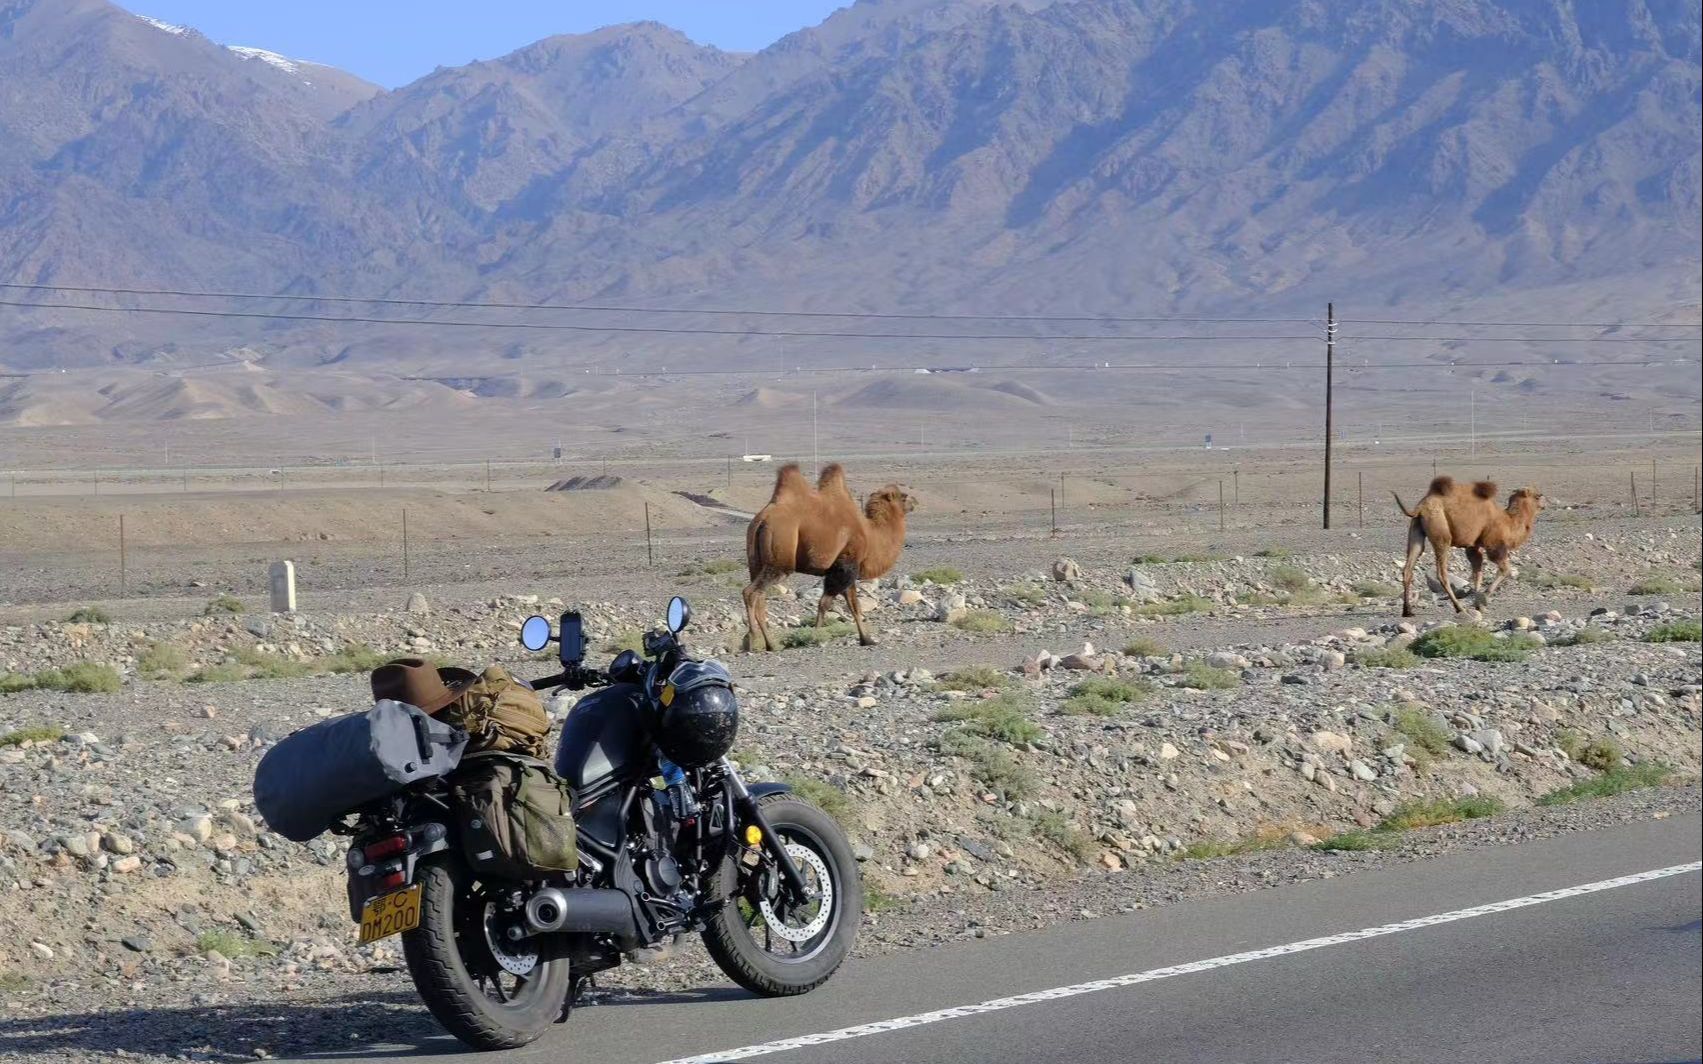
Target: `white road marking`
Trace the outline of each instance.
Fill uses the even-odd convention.
[[[1113,989],[1262,960],[1494,914],[1702,870],[1703,862],[1692,862],[1433,915],[1172,966],[923,1013],[672,1060],[662,1064],[719,1064],[805,1048]]]

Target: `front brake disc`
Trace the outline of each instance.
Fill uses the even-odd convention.
[[[834,883],[825,862],[815,851],[798,843],[789,841],[786,845],[786,851],[800,871],[807,884],[813,886],[819,893],[816,912],[808,922],[795,926],[778,914],[772,899],[766,896],[760,903],[759,908],[770,931],[784,940],[795,944],[809,941],[822,931],[831,916],[834,898]],[[813,877],[816,883],[809,883]]]

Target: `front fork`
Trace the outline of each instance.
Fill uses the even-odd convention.
[[[810,889],[778,834],[774,832],[761,810],[759,803],[733,765],[724,758],[721,763],[729,789],[733,798],[734,809],[744,820],[758,828],[761,834],[761,845],[775,860],[782,874],[782,880],[795,901],[800,904],[806,904],[817,899],[817,892]]]

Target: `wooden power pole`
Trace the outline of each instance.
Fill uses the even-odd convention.
[[[1326,378],[1324,446],[1323,527],[1326,531],[1331,528],[1331,495],[1333,412],[1332,403],[1335,324],[1333,303],[1327,303],[1326,342]]]

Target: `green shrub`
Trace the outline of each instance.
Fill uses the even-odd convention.
[[[227,930],[211,930],[200,934],[196,940],[196,948],[202,955],[215,951],[229,959],[236,959],[254,956],[271,956],[276,953],[276,948],[269,943]]]
[[[1588,645],[1615,641],[1616,636],[1609,632],[1599,628],[1591,627],[1586,627],[1570,633],[1551,642],[1550,645],[1565,647]]]
[[[122,681],[118,672],[110,666],[88,662],[79,662],[61,669],[42,670],[20,680],[15,680],[0,686],[0,690],[14,692],[33,689],[73,693],[114,693],[122,687]]]
[[[1059,711],[1067,715],[1114,716],[1130,704],[1148,696],[1152,690],[1151,686],[1142,682],[1131,682],[1110,678],[1094,678],[1075,685],[1070,692],[1070,697],[1060,705]]]
[[[1198,840],[1185,847],[1178,855],[1183,859],[1205,859],[1222,857],[1281,848],[1288,845],[1287,833],[1277,828],[1267,828],[1233,839],[1210,839]]]
[[[952,626],[971,634],[999,634],[1011,632],[1013,626],[999,613],[989,610],[971,610],[951,621]]]
[[[1205,563],[1215,560],[1212,555],[1193,553],[1166,555],[1148,553],[1136,555],[1132,560],[1132,564],[1176,564]]]
[[[1408,802],[1396,808],[1378,824],[1375,831],[1392,832],[1455,823],[1493,815],[1502,811],[1503,805],[1497,800],[1483,795],[1453,799],[1436,799]]]
[[[0,747],[18,746],[24,743],[43,743],[56,742],[64,738],[66,731],[57,725],[37,725],[14,730],[0,735]]]
[[[1006,749],[996,746],[961,729],[953,729],[941,737],[939,747],[943,753],[969,761],[972,777],[985,788],[1010,801],[1033,794],[1038,785],[1035,776]]]
[[[35,689],[35,678],[28,674],[6,672],[8,673],[0,673],[0,694],[14,694]]]
[[[1584,735],[1574,729],[1562,728],[1556,734],[1554,742],[1555,746],[1568,756],[1570,760],[1578,761],[1587,741]]]
[[[1356,582],[1353,586],[1353,593],[1360,598],[1391,598],[1399,593],[1399,589],[1391,585],[1373,580],[1363,580]]]
[[[1138,636],[1131,639],[1123,649],[1122,653],[1128,656],[1152,657],[1168,655],[1169,650],[1153,638],[1142,636]]]
[[[98,607],[81,607],[72,612],[67,619],[67,623],[107,624],[111,623],[112,618],[106,611]]]
[[[1629,590],[1630,594],[1640,596],[1660,596],[1682,594],[1696,589],[1681,582],[1669,575],[1658,573],[1650,573],[1635,582]]]
[[[1281,564],[1272,569],[1269,575],[1271,582],[1276,586],[1289,592],[1298,592],[1310,586],[1311,580],[1305,571],[1296,566],[1288,564]]]
[[[643,632],[637,629],[625,629],[611,636],[607,647],[615,653],[630,650],[637,654],[643,654]]]
[[[1010,673],[988,665],[973,665],[950,671],[938,678],[937,685],[943,689],[970,692],[977,692],[988,689],[1004,689],[1013,686],[1016,682]]]
[[[1356,650],[1349,658],[1354,664],[1368,668],[1404,669],[1416,666],[1420,659],[1409,649],[1398,647],[1381,647]]]
[[[864,898],[863,912],[878,914],[902,907],[902,900],[888,893],[870,879],[865,878],[863,882]]]
[[[678,576],[682,578],[705,577],[746,571],[746,563],[740,560],[723,558],[700,561],[689,564],[679,571]]]
[[[392,659],[393,655],[378,652],[359,642],[347,644],[337,653],[316,659],[313,665],[315,671],[334,675],[369,672]]]
[[[1392,715],[1392,726],[1404,739],[1408,754],[1423,768],[1429,763],[1429,759],[1445,756],[1452,747],[1452,733],[1446,726],[1438,722],[1434,716],[1417,706],[1405,706],[1396,709]]]
[[[1279,560],[1288,558],[1292,556],[1292,552],[1286,548],[1280,547],[1270,547],[1257,552],[1256,557]]]
[[[1592,581],[1584,576],[1567,573],[1557,573],[1546,570],[1538,573],[1531,581],[1539,589],[1548,590],[1571,589],[1590,591],[1594,588]]]
[[[1599,738],[1586,743],[1579,752],[1575,760],[1579,763],[1600,772],[1607,772],[1620,766],[1625,758],[1625,753],[1618,743],[1608,738]]]
[[[194,684],[207,683],[222,683],[244,681],[251,675],[246,667],[236,662],[223,662],[206,666],[187,676],[185,682]]]
[[[967,731],[980,736],[1012,744],[1030,743],[1044,734],[1042,729],[1027,717],[1022,699],[1014,693],[1008,692],[997,697],[954,703],[936,712],[932,718],[938,722],[961,722]]]
[[[245,612],[245,606],[240,600],[230,594],[223,594],[208,602],[203,611],[205,615],[210,616],[225,614],[240,614]]]
[[[1055,811],[1045,811],[1033,818],[1031,825],[1034,836],[1049,843],[1070,856],[1075,863],[1086,864],[1093,860],[1099,850],[1092,837],[1072,825],[1063,814]]]
[[[788,777],[785,781],[794,794],[825,812],[848,830],[857,830],[858,826],[853,823],[855,811],[853,801],[844,791],[820,779],[809,777]]]
[[[248,668],[248,679],[267,679],[298,678],[310,675],[315,671],[309,663],[274,653],[263,652],[251,647],[244,647],[236,650],[233,655],[237,663]]]
[[[1417,655],[1429,658],[1465,658],[1486,662],[1522,662],[1540,643],[1531,637],[1516,633],[1504,638],[1498,638],[1486,629],[1464,625],[1453,625],[1426,632],[1413,641],[1409,648]]]
[[[781,638],[781,645],[788,649],[796,649],[820,646],[825,643],[844,638],[854,633],[853,625],[843,622],[836,621],[825,624],[821,629],[808,624],[786,631]]]
[[[912,581],[917,582],[925,582],[944,586],[957,584],[963,582],[964,574],[956,568],[941,566],[915,571],[910,574]]]
[[[1180,598],[1152,604],[1142,607],[1139,612],[1142,616],[1154,617],[1179,616],[1208,611],[1213,608],[1213,603],[1202,597],[1194,595],[1186,595]]]
[[[1002,589],[1002,594],[1015,605],[1026,607],[1032,607],[1040,605],[1046,601],[1047,595],[1046,589],[1038,585],[1027,584],[1007,587]]]
[[[1198,660],[1187,663],[1178,684],[1180,687],[1199,690],[1231,689],[1240,685],[1240,676],[1233,670],[1215,667]]]
[[[1313,844],[1309,848],[1316,851],[1327,852],[1347,851],[1351,852],[1385,850],[1399,844],[1393,832],[1386,833],[1356,830],[1338,834]]]
[[[154,642],[138,657],[138,673],[144,677],[151,679],[174,679],[182,675],[190,666],[190,659],[186,650],[178,644],[167,642]]]
[[[1091,615],[1096,616],[1104,616],[1117,612],[1122,600],[1112,594],[1096,589],[1082,589],[1074,595],[1075,600],[1087,606]]]
[[[1703,641],[1703,622],[1694,619],[1666,622],[1655,627],[1643,636],[1644,641],[1654,643],[1681,642],[1696,642]]]
[[[1538,799],[1538,804],[1548,806],[1565,804],[1589,798],[1609,797],[1634,790],[1661,786],[1672,774],[1672,768],[1660,762],[1645,762],[1632,766],[1616,765],[1588,780],[1580,781],[1547,793]]]

